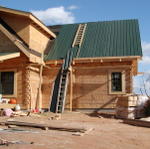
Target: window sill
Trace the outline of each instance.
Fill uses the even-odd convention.
[[[119,95],[117,94],[122,95],[126,94],[126,92],[125,92],[111,92],[108,94],[113,95]]]
[[[12,95],[2,95],[2,98],[14,98],[18,97],[14,94]]]

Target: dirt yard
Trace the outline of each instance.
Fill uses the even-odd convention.
[[[118,120],[116,119],[99,117],[81,113],[77,112],[65,112],[60,120],[50,120],[50,114],[43,114],[39,116],[32,116],[18,117],[12,118],[0,117],[0,121],[4,121],[8,119],[13,120],[38,123],[43,124],[50,124],[55,126],[59,126],[80,128],[84,128],[88,129],[92,128],[95,129],[86,134],[82,136],[77,136],[72,132],[61,131],[55,130],[44,130],[37,128],[17,127],[13,128],[9,128],[9,130],[7,126],[0,126],[0,138],[5,139],[11,141],[22,141],[22,144],[14,144],[7,146],[0,146],[0,149],[3,148],[3,149],[7,148],[12,149],[150,149],[150,128],[146,128],[127,125],[122,123],[122,120]]]

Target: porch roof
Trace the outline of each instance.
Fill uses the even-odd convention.
[[[15,52],[11,53],[0,53],[0,61],[2,61],[10,59],[15,58],[20,56],[20,52]]]

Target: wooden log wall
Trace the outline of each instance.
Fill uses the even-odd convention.
[[[30,35],[29,33],[30,38],[30,42],[29,44],[30,48],[35,50],[41,53],[46,50],[50,48],[50,39],[34,26],[35,25],[30,24],[29,27],[30,31],[29,29],[30,33],[29,31]]]
[[[17,104],[20,104],[23,108],[25,107],[24,100],[25,94],[24,96],[25,90],[25,68],[28,62],[28,60],[25,55],[21,53],[21,56],[17,58],[15,58],[1,62],[0,65],[0,71],[15,71],[16,75],[16,82],[15,86],[16,90],[16,95],[10,97],[4,96],[2,97],[7,98],[16,98],[17,102]]]
[[[60,68],[61,67],[57,67],[52,69],[45,68],[43,72],[43,77],[42,92],[42,108],[49,108],[51,101],[52,94],[54,86],[55,80],[59,72]]]
[[[114,108],[116,105],[116,97],[120,96],[122,95],[114,94],[110,94],[109,91],[109,72],[112,71],[116,71],[120,70],[125,72],[125,94],[130,93],[132,93],[132,79],[131,62],[116,62],[112,63],[108,62],[106,63],[101,63],[91,64],[93,63],[85,64],[77,64],[73,65],[72,69],[73,69],[72,75],[73,87],[73,102],[72,100],[73,109],[80,108],[86,109],[89,108]],[[42,88],[43,94],[43,108],[48,108],[49,106],[49,98],[51,97],[51,93],[52,87],[59,70],[54,67],[52,68],[44,71],[44,77],[43,90]],[[66,108],[70,108],[70,94],[69,96],[70,90],[70,85],[69,83],[68,90],[68,91],[66,103]]]
[[[40,75],[39,71],[40,67],[38,66],[32,66],[29,62],[25,55],[21,53],[21,55],[20,57],[4,61],[5,62],[0,63],[0,71],[15,71],[16,77],[15,87],[16,91],[16,95],[10,96],[2,96],[5,98],[9,98],[7,99],[14,98],[17,100],[17,104],[20,104],[21,108],[26,109],[36,109],[34,108],[38,107],[38,96],[40,79]]]

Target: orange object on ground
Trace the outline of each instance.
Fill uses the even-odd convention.
[[[9,103],[12,104],[16,104],[16,102],[17,104],[16,99],[12,98],[13,99],[10,99]]]

